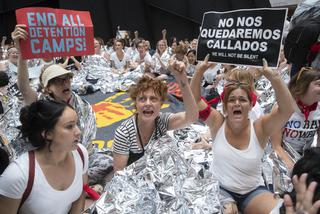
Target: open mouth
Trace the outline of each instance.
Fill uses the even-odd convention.
[[[152,110],[143,110],[143,114],[147,116],[149,116],[153,115],[154,111]]]
[[[242,113],[242,111],[240,110],[234,110],[233,113],[235,115],[241,115]]]
[[[70,89],[65,89],[64,88],[63,93],[69,93],[70,91]]]

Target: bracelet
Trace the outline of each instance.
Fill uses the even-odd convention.
[[[206,103],[207,103],[207,107],[204,109],[200,111],[199,112],[199,117],[198,115],[199,119],[201,119],[202,121],[206,121],[209,116],[211,112],[211,107],[212,106],[208,105],[207,101],[202,97],[200,98]]]

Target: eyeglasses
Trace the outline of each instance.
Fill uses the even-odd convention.
[[[72,75],[65,75],[67,76],[58,77],[54,78],[51,80],[50,81],[51,84],[60,85],[66,84],[65,83],[70,81],[73,77]]]
[[[237,87],[248,87],[249,85],[249,84],[235,80],[226,80],[226,84],[225,82],[224,87],[236,86]]]
[[[300,78],[302,74],[303,73],[307,71],[311,71],[312,69],[312,67],[305,67],[301,68],[299,72],[297,77],[296,82],[297,84],[297,82]]]

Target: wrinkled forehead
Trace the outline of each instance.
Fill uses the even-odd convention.
[[[19,53],[18,49],[14,47],[13,47],[8,50],[8,54],[15,53]]]
[[[155,96],[159,96],[159,94],[155,92],[152,88],[148,88],[147,90],[141,91],[138,95],[138,97],[144,97]]]

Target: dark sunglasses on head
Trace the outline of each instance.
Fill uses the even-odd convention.
[[[242,82],[234,80],[226,80],[226,84],[225,82],[224,87],[236,86],[239,87],[248,87],[249,85],[249,84]]]
[[[313,70],[312,67],[305,67],[301,68],[298,74],[296,81],[297,82],[300,78],[302,74],[302,73]]]

